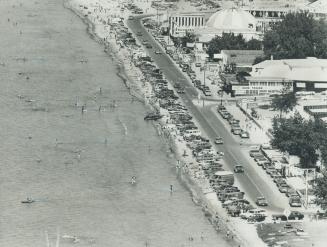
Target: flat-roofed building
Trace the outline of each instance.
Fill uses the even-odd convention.
[[[221,50],[221,57],[222,63],[224,67],[233,64],[238,68],[242,68],[246,69],[248,68],[252,68],[254,62],[256,58],[264,55],[263,51],[261,50]]]
[[[205,25],[204,14],[194,13],[179,13],[177,14],[172,14],[169,18],[169,27],[170,35],[174,37],[181,37],[185,36],[187,32],[193,32],[197,28],[203,27]]]
[[[289,91],[310,91],[319,92],[327,90],[327,59],[319,59],[312,57],[304,59],[294,59],[272,60],[267,60],[257,64],[252,67],[251,75],[245,77],[245,84],[243,81],[243,89],[242,93],[248,95],[266,95],[280,93],[284,87],[289,87]],[[238,86],[236,85],[232,90],[237,90]],[[238,95],[237,91],[234,95]]]

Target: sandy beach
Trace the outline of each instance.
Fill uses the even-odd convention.
[[[40,2],[4,1],[0,3],[1,19],[0,26],[4,34],[0,40],[1,57],[0,98],[3,106],[0,110],[2,117],[0,124],[3,143],[0,149],[2,160],[0,175],[0,246],[10,247],[31,246],[55,246],[56,239],[63,246],[174,246],[229,246],[223,236],[216,233],[199,207],[195,206],[188,191],[178,179],[175,168],[176,164],[166,142],[160,137],[152,124],[144,122],[143,118],[148,108],[132,96],[124,83],[118,75],[117,64],[104,50],[104,46],[91,39],[82,20],[64,7],[61,1],[49,0]],[[28,197],[34,198],[35,203],[26,206],[20,202]],[[138,183],[133,187],[129,181],[132,176],[138,177]],[[175,185],[173,195],[168,191],[171,184]]]
[[[223,235],[227,232],[232,232],[235,237],[235,245],[239,245],[240,243],[245,246],[264,246],[264,243],[257,237],[255,226],[246,223],[238,219],[232,220],[230,218],[224,211],[217,199],[216,195],[213,193],[204,196],[204,192],[208,186],[208,184],[202,184],[203,181],[195,179],[193,170],[189,170],[180,174],[186,174],[181,178],[192,192],[193,201],[202,207],[205,212],[210,211],[210,216],[219,214],[219,230]],[[141,74],[138,74],[138,71],[129,61],[131,54],[128,50],[119,48],[117,45],[116,40],[108,35],[108,26],[103,24],[103,20],[110,15],[109,9],[113,13],[119,11],[114,3],[110,3],[99,0],[95,6],[86,1],[80,1],[76,0],[71,2],[72,6],[82,18],[88,12],[86,19],[95,25],[94,28],[96,34],[100,40],[106,40],[117,57],[121,62],[126,65],[125,69],[127,73],[127,78],[129,77],[132,81],[131,85],[136,85],[135,91],[137,91],[146,98],[151,91],[151,85],[146,83],[141,84]],[[182,153],[185,149],[185,143],[174,140],[175,141],[169,143],[173,149],[178,160],[183,160],[181,164],[187,164],[193,160],[182,158]],[[164,128],[166,120],[163,120],[159,131],[162,132],[162,128]],[[85,13],[85,8],[81,6],[87,6],[87,10]],[[196,170],[199,168],[195,167],[193,168]],[[124,18],[127,18],[127,13]]]

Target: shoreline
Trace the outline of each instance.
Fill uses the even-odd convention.
[[[76,10],[73,6],[69,4],[71,0],[63,0],[63,4],[64,8],[72,12],[72,13],[80,18],[86,26],[86,32],[90,37],[93,40],[104,48],[104,52],[114,61],[115,60],[117,61],[116,68],[116,74],[122,81],[128,90],[129,90],[129,94],[135,98],[140,102],[144,104],[145,104],[144,96],[142,95],[136,95],[131,92],[131,84],[133,84],[133,83],[130,83],[132,80],[128,74],[126,69],[124,65],[122,57],[119,56],[119,52],[116,48],[112,43],[108,42],[108,44],[99,37],[96,33],[96,29],[94,23],[93,23],[86,17],[81,15],[81,13]],[[134,83],[134,85],[136,85],[136,83]]]
[[[223,208],[219,205],[213,205],[213,203],[210,199],[210,194],[205,194],[204,188],[199,185],[199,181],[191,175],[192,170],[187,168],[188,164],[183,159],[182,150],[178,145],[178,140],[171,138],[171,133],[164,128],[165,124],[163,120],[153,124],[157,131],[159,138],[163,135],[164,141],[169,147],[170,153],[166,155],[173,155],[174,162],[184,164],[180,166],[176,165],[176,173],[178,180],[189,192],[193,202],[197,207],[201,207],[204,215],[219,235],[231,232],[233,237],[227,240],[230,246],[247,246],[252,247],[251,243],[246,243],[244,237],[233,228],[231,222],[222,214],[221,210],[217,210],[217,207]],[[64,0],[64,7],[68,9],[78,16],[87,26],[87,32],[91,38],[99,44],[104,46],[104,50],[113,61],[117,61],[117,74],[122,80],[128,90],[130,95],[137,98],[141,102],[143,103],[145,107],[155,109],[156,105],[146,101],[146,97],[145,86],[140,85],[135,79],[131,78],[131,70],[128,70],[124,64],[123,54],[119,51],[115,43],[108,40],[107,42],[100,38],[97,34],[95,24],[86,16],[84,16],[70,4],[68,4],[71,0]],[[137,88],[137,90],[141,91],[140,95],[136,96],[131,92],[137,92],[133,86]],[[135,67],[131,69],[139,69]]]

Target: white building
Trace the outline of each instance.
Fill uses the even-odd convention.
[[[303,9],[308,11],[317,19],[327,19],[327,1],[325,0],[318,0],[316,1],[311,3],[305,6]]]
[[[252,67],[251,76],[245,77],[245,83],[241,85],[236,85],[231,88],[235,91],[235,95],[266,95],[278,93],[285,87],[290,87],[290,90],[299,91],[314,91],[318,92],[327,90],[327,59],[319,59],[312,57],[304,59],[294,59],[272,60],[267,60],[257,64]]]
[[[204,16],[203,14],[191,13],[178,13],[180,14],[175,14],[170,16],[169,19],[169,31],[171,36],[176,37],[181,37],[185,36],[187,32],[191,32],[193,33],[196,28],[203,27],[205,23]]]
[[[221,10],[215,13],[210,17],[205,26],[201,28],[196,29],[195,33],[199,36],[199,41],[205,43],[209,41],[216,36],[220,36],[224,33],[234,33],[235,35],[242,34],[245,39],[249,40],[253,38],[258,39],[262,38],[262,33],[255,17],[248,12],[243,10],[234,8],[227,9]]]

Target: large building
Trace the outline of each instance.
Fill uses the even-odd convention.
[[[233,85],[232,89],[235,95],[266,95],[278,93],[285,87],[290,87],[290,90],[297,91],[312,91],[319,92],[327,90],[327,59],[319,59],[312,57],[304,59],[294,59],[272,60],[267,60],[257,64],[252,67],[252,71],[250,76],[245,77],[245,81],[241,84],[237,85]]]
[[[196,28],[203,27],[205,24],[204,14],[188,13],[181,13],[179,14],[175,14],[170,16],[169,19],[169,32],[172,37],[181,37],[185,36],[187,32],[191,32],[193,33]]]
[[[243,10],[234,8],[220,10],[213,14],[208,20],[204,26],[195,30],[195,32],[199,38],[199,41],[205,43],[209,41],[216,36],[220,36],[224,33],[233,33],[237,35],[242,34],[245,39],[249,40],[253,38],[260,39],[262,35],[261,29],[255,17],[248,12]]]

